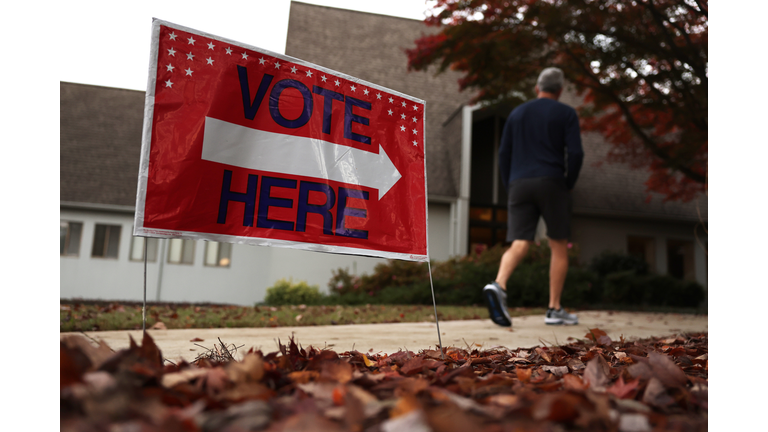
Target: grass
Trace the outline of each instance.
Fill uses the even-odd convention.
[[[148,328],[161,321],[168,329],[199,328],[229,328],[299,326],[434,321],[434,311],[432,306],[414,305],[313,306],[256,306],[252,307],[208,304],[167,304],[147,303],[146,324]],[[62,300],[60,304],[60,332],[123,330],[142,329],[142,303],[68,301]],[[438,316],[439,320],[464,320],[489,318],[485,306],[438,306]],[[517,316],[543,314],[546,310],[540,308],[526,309],[510,309],[510,316]]]

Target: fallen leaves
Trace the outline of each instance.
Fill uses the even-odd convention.
[[[248,430],[389,431],[593,430],[598,431],[707,430],[707,334],[701,334],[637,341],[607,341],[600,329],[591,329],[587,340],[564,345],[510,350],[501,346],[490,350],[446,348],[443,353],[433,350],[376,355],[350,351],[341,353],[300,346],[292,339],[268,355],[252,349],[245,353],[198,358],[194,363],[163,364],[162,354],[148,334],[139,346],[132,340],[129,348],[114,353],[109,347],[78,337],[61,339],[61,431],[97,430],[190,431]],[[218,349],[230,354],[223,342]]]

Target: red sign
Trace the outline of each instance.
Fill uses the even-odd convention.
[[[200,239],[422,261],[427,261],[427,225],[424,135],[425,101],[320,66],[155,19],[153,25],[151,57],[134,234],[140,236]]]

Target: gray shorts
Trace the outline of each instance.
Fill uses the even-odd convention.
[[[507,241],[522,240],[534,240],[535,233],[540,215],[544,219],[547,229],[547,237],[556,240],[562,240],[570,238],[570,195],[564,178],[542,177],[524,178],[511,182],[508,188],[508,218]]]

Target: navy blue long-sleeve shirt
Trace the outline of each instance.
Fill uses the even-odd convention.
[[[573,108],[550,98],[538,98],[516,107],[510,114],[504,127],[499,150],[499,158],[500,172],[507,188],[510,182],[520,178],[543,177],[565,178],[569,190],[574,187],[582,165],[583,157],[578,116]]]

